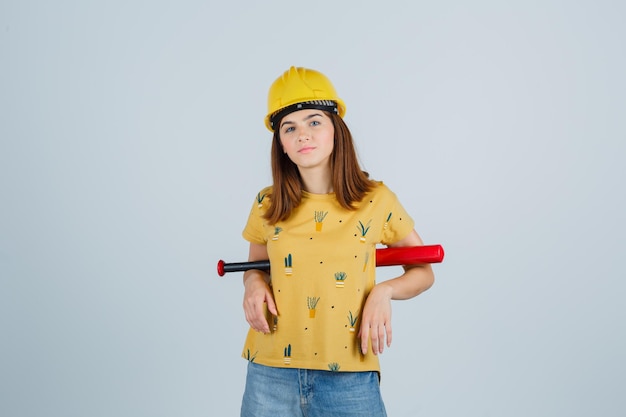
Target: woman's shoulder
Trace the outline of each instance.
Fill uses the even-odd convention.
[[[269,186],[262,187],[258,193],[259,194],[271,194],[273,188],[270,184]]]
[[[392,190],[381,180],[372,180],[373,184],[373,186],[369,193],[371,195],[386,195],[393,194]]]
[[[373,201],[375,200],[381,203],[386,201],[386,204],[394,204],[398,201],[398,197],[396,193],[385,183],[381,180],[374,180],[374,186],[366,196],[365,195],[364,201]]]
[[[271,194],[272,196],[272,191],[273,187],[270,185],[267,186],[262,188],[261,188],[257,194],[257,198],[264,197],[262,196],[269,197]]]
[[[256,194],[254,198],[256,206],[257,204],[258,208],[260,208],[264,206],[268,205],[263,203],[269,203],[271,192],[272,194],[272,188],[271,186],[267,186],[260,189]]]

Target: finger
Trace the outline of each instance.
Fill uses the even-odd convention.
[[[261,303],[258,307],[255,312],[256,318],[255,320],[256,326],[255,328],[259,331],[265,334],[269,333],[269,325],[265,314],[264,303]]]
[[[369,331],[369,326],[367,325],[362,325],[361,328],[360,333],[359,331],[361,342],[361,351],[363,355],[367,354],[368,349]]]
[[[256,319],[252,321],[251,326],[254,330],[265,334],[269,333],[269,326],[266,319],[265,321],[264,317],[263,319]]]
[[[379,326],[376,324],[371,326],[370,333],[372,352],[376,355],[379,353],[380,345],[382,345],[381,335],[379,330]]]
[[[392,329],[391,324],[392,323],[388,322],[385,327],[386,327],[386,333],[387,347],[390,347],[392,340]]]
[[[257,330],[257,320],[253,309],[245,309],[245,318],[249,325],[253,330]]]
[[[385,335],[386,335],[385,331],[385,327],[382,323],[378,328],[378,333],[377,331],[378,337],[378,341],[377,339],[378,345],[377,344],[378,349],[377,351],[378,353],[382,353],[385,348]]]
[[[275,316],[279,315],[278,314],[276,304],[274,300],[273,296],[271,292],[268,292],[266,296],[266,301],[268,310]]]
[[[262,302],[256,302],[253,300],[248,300],[244,308],[246,319],[250,326],[253,330],[258,331],[265,333],[269,333],[269,326],[265,317],[264,310]]]

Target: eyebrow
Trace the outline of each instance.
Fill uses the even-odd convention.
[[[322,116],[322,114],[320,113],[312,113],[301,120],[306,121],[316,116]],[[289,124],[295,124],[295,122],[288,120],[287,121],[281,122],[280,127],[281,129],[284,125]]]

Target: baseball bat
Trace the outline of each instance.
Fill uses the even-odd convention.
[[[444,252],[442,245],[425,245],[423,246],[398,247],[390,248],[382,248],[376,249],[376,266],[386,266],[436,263],[443,262]],[[252,269],[256,269],[269,271],[270,267],[270,261],[266,260],[247,262],[226,263],[222,260],[218,260],[217,271],[219,276],[223,276],[225,273],[245,271]]]

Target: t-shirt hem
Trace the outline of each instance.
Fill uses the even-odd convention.
[[[369,372],[371,371],[380,373],[380,367],[372,366],[363,367],[343,366],[345,367],[340,366],[332,369],[327,365],[323,365],[315,363],[311,363],[299,361],[292,361],[290,360],[288,364],[283,360],[276,361],[262,360],[253,360],[252,362],[261,365],[279,368],[306,369],[337,372]],[[244,354],[241,358],[251,361]]]

